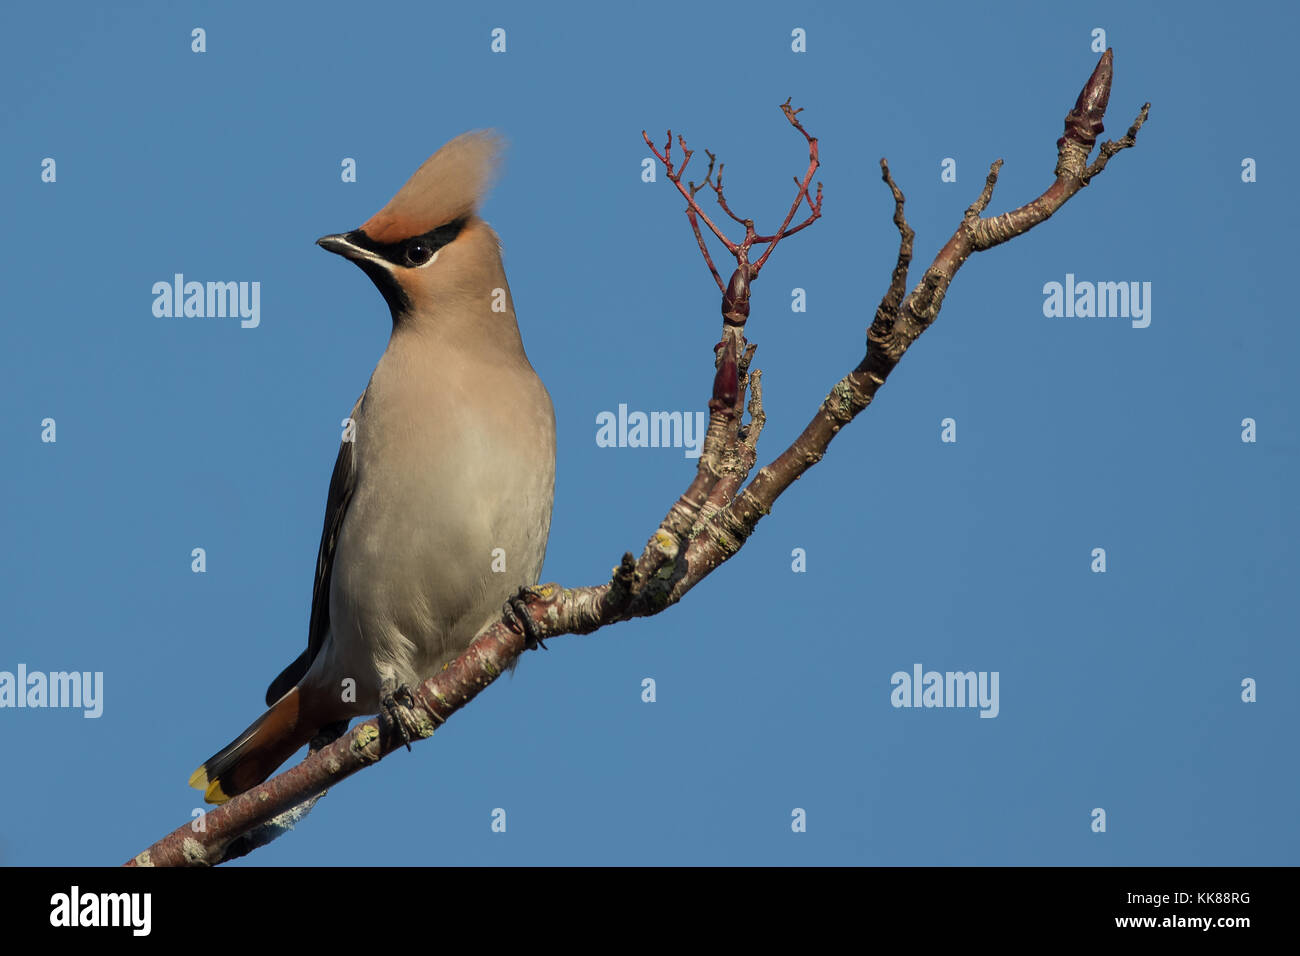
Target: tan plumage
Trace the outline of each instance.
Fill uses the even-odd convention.
[[[458,136],[427,160],[381,211],[355,232],[324,237],[319,244],[358,263],[385,296],[394,322],[390,341],[352,413],[356,440],[342,443],[331,482],[318,558],[307,649],[267,689],[269,711],[192,775],[191,782],[216,803],[258,784],[324,726],[378,711],[383,696],[402,684],[414,685],[459,654],[520,586],[537,583],[543,561],[553,496],[555,439],[552,403],[524,353],[496,234],[476,213],[494,168],[500,140],[488,131]],[[505,573],[492,569],[497,554],[504,553]]]
[[[362,226],[361,230],[377,242],[388,243],[423,233],[475,210],[492,184],[503,142],[493,130],[482,130],[463,134],[448,143],[425,161],[385,206]]]

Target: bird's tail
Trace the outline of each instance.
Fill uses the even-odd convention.
[[[233,741],[208,760],[190,776],[190,786],[204,791],[205,801],[218,804],[261,783],[300,748],[307,743],[319,728],[303,716],[301,698],[297,687],[293,687],[276,701],[267,711]]]

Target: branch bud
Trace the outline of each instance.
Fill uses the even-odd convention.
[[[1075,142],[1085,150],[1085,155],[1090,152],[1099,134],[1104,131],[1103,118],[1107,105],[1113,74],[1113,53],[1109,47],[1101,57],[1093,73],[1081,91],[1072,110],[1066,115],[1064,135],[1056,142],[1059,151],[1067,140]]]
[[[713,387],[713,396],[709,403],[710,411],[727,411],[733,409],[737,400],[739,385],[738,364],[736,350],[736,338],[732,335],[728,335],[714,347],[715,352],[723,350],[719,359]]]
[[[723,296],[721,310],[725,321],[734,325],[743,326],[749,314],[749,282],[746,269],[737,268],[733,273],[727,288]]]

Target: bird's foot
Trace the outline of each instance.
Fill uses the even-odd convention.
[[[548,650],[528,609],[527,598],[538,596],[538,590],[531,586],[522,586],[506,603],[503,608],[503,615],[510,626],[525,636],[525,649],[532,650],[540,647]]]
[[[401,684],[390,687],[381,698],[381,708],[378,716],[381,745],[395,738],[399,738],[409,752],[412,736],[418,739],[424,736],[419,730],[411,710],[416,705],[409,685]]]
[[[309,751],[313,754],[319,750],[331,744],[340,737],[347,732],[350,721],[344,720],[322,726],[309,742]]]

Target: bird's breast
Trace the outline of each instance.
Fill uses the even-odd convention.
[[[529,368],[527,376],[451,369],[406,380],[400,387],[382,377],[380,364],[355,419],[356,484],[337,546],[331,588],[332,638],[346,649],[411,668],[418,679],[426,669],[460,652],[514,591],[538,580],[549,527],[554,481],[554,434],[549,399]],[[545,414],[539,412],[539,391]]]

